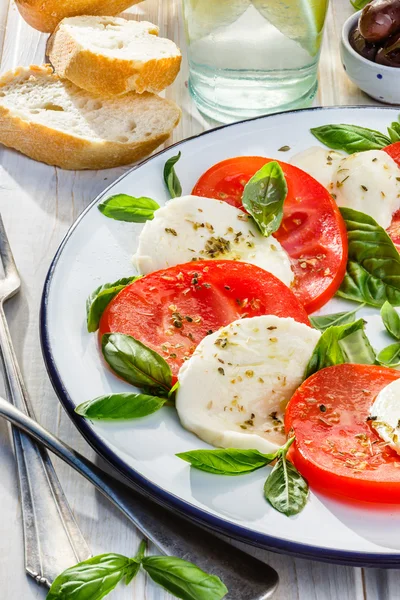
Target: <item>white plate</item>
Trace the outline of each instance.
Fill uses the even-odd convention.
[[[183,156],[177,167],[185,194],[189,192],[200,175],[218,161],[239,155],[263,155],[288,161],[291,155],[318,143],[308,129],[333,122],[355,124],[383,131],[398,116],[395,108],[353,108],[313,109],[269,116],[221,128],[182,142],[155,156],[126,174],[91,204],[70,230],[54,258],[44,288],[41,319],[42,347],[49,374],[62,403],[79,429],[97,451],[150,495],[166,505],[214,529],[255,545],[321,560],[378,566],[400,566],[400,506],[346,505],[312,493],[304,512],[290,519],[273,510],[263,498],[262,491],[266,475],[265,470],[237,478],[217,476],[190,469],[188,464],[175,457],[176,453],[208,446],[180,426],[176,413],[172,408],[165,408],[148,418],[122,423],[90,423],[74,415],[74,407],[84,401],[107,393],[133,390],[130,386],[115,377],[103,367],[97,343],[97,335],[86,333],[85,300],[98,285],[133,274],[131,260],[142,225],[119,222],[106,218],[97,210],[97,204],[110,194],[123,193],[154,198],[161,204],[168,199],[162,176],[164,162],[180,150]],[[368,332],[374,345],[379,348],[389,344],[377,310],[367,309],[362,312],[368,320]],[[351,304],[335,298],[322,310],[326,313],[346,310]],[[282,153],[277,150],[284,145],[290,145],[290,152]]]

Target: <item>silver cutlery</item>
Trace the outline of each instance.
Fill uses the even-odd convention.
[[[25,550],[25,564],[27,573],[39,583],[49,585],[59,573],[72,564],[87,559],[90,555],[90,551],[76,522],[67,501],[48,454],[44,448],[38,445],[28,436],[13,427],[13,437],[20,489]],[[9,399],[18,409],[34,419],[34,414],[17,361],[4,311],[4,302],[16,294],[20,289],[20,280],[2,220],[0,215],[0,256],[4,271],[4,278],[0,278],[0,355],[4,367],[6,391]]]
[[[29,417],[0,397],[0,415],[8,420],[15,426],[21,429],[54,453],[87,479],[105,496],[164,554],[179,557],[194,563],[207,572],[218,575],[224,582],[229,591],[226,600],[266,600],[274,593],[279,581],[276,571],[266,564],[254,558],[192,523],[176,516],[164,508],[156,504],[137,491],[121,483],[57,438]]]

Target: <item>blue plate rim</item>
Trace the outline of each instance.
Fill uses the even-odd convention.
[[[86,214],[120,181],[150,161],[176,148],[181,148],[188,142],[221,130],[237,126],[246,123],[270,118],[285,114],[338,110],[382,110],[381,106],[351,106],[313,107],[264,115],[230,124],[220,126],[182,140],[149,157],[124,173],[114,181],[88,205],[71,226],[64,237],[51,263],[45,279],[40,306],[39,329],[41,348],[47,372],[53,387],[61,403],[74,424],[92,448],[105,460],[115,468],[142,493],[169,510],[178,511],[179,515],[211,530],[259,548],[300,558],[304,558],[329,563],[361,567],[400,568],[400,553],[367,553],[323,548],[303,543],[287,541],[265,534],[261,534],[230,522],[211,514],[184,501],[153,483],[130,467],[104,443],[88,422],[78,416],[74,411],[75,406],[64,385],[52,353],[48,328],[48,300],[54,272],[63,250],[72,234]],[[386,110],[400,111],[398,107],[384,106]]]

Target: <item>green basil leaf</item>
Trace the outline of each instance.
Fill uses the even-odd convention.
[[[396,367],[400,365],[400,343],[396,343],[391,345],[390,345],[385,348],[379,353],[377,357],[377,361],[385,366],[390,367]]]
[[[125,577],[132,578],[132,573],[137,574],[137,563],[131,559],[118,554],[104,554],[89,559],[70,568],[65,571],[55,579],[45,600],[100,600],[109,594]]]
[[[141,278],[141,276],[134,276],[127,278],[123,278],[113,283],[107,283],[100,286],[89,296],[86,302],[87,322],[87,328],[89,333],[94,332],[98,329],[101,317],[104,311],[113,298],[123,289],[129,284]]]
[[[135,386],[162,396],[167,396],[172,386],[172,375],[170,367],[160,355],[137,340],[130,336],[118,333],[104,334],[102,340],[102,351],[105,359],[113,371],[123,379]]]
[[[171,198],[181,197],[182,193],[182,188],[178,177],[175,171],[175,167],[176,163],[180,160],[181,156],[181,151],[175,156],[170,158],[166,163],[164,167],[164,180],[170,194]]]
[[[243,205],[247,212],[253,217],[262,233],[266,237],[275,232],[280,227],[283,216],[283,207],[288,191],[287,184],[281,167],[278,162],[273,161],[263,166],[250,180],[245,187],[242,198]]]
[[[145,555],[147,547],[147,540],[142,540],[139,547],[138,552],[132,560],[134,564],[132,566],[131,570],[125,578],[125,584],[128,585],[132,581],[139,571],[141,566],[141,563]]]
[[[277,458],[277,453],[269,454],[263,454],[256,450],[234,449],[219,449],[215,450],[197,450],[177,454],[176,456],[190,463],[194,468],[214,474],[234,476],[250,473],[268,464]]]
[[[124,194],[119,194],[110,197],[100,204],[98,205],[98,209],[107,217],[115,220],[139,223],[143,223],[154,218],[154,212],[160,208],[159,204],[151,198],[143,197],[138,198]]]
[[[152,556],[146,557],[142,560],[142,566],[144,569],[155,582],[177,597],[183,600],[221,600],[228,592],[227,588],[217,576],[213,575],[209,575],[193,564],[181,559],[167,556]]]
[[[287,516],[292,516],[297,514],[302,511],[307,502],[309,489],[308,484],[295,467],[286,457],[288,447],[286,447],[286,451],[281,454],[264,485],[264,495],[267,501],[277,510]],[[289,446],[294,442],[294,437],[288,443]]]
[[[400,141],[400,124],[395,122],[388,127],[388,132],[391,142],[392,143],[396,143]]]
[[[356,314],[362,307],[362,305],[351,311],[313,317],[309,317],[311,323],[313,327],[323,332],[327,329],[332,326],[336,326],[348,324],[354,322]]]
[[[99,397],[81,404],[74,409],[76,413],[88,419],[97,420],[124,420],[140,418],[150,415],[159,410],[166,403],[166,398],[162,398],[143,394],[125,393],[115,394]]]
[[[363,302],[372,306],[381,307],[387,300],[394,306],[400,306],[400,255],[389,236],[383,228],[379,226],[373,218],[363,213],[349,208],[341,207],[340,210],[345,222],[348,234],[349,252],[347,271],[341,286],[337,294],[342,297],[359,302]]]
[[[398,341],[400,341],[400,316],[390,303],[387,300],[383,305],[380,312],[384,325],[386,329],[391,336]]]
[[[362,364],[375,364],[375,354],[364,331],[364,321],[360,319],[355,322],[345,325],[331,327],[324,331],[315,348],[307,367],[305,377],[307,378],[319,370],[330,366],[347,363]]]
[[[372,0],[351,0],[351,3],[352,5],[357,11],[362,9]]]
[[[332,149],[345,151],[350,154],[363,151],[378,149],[382,149],[391,143],[390,138],[377,131],[353,125],[338,124],[340,125],[327,125],[311,129],[311,133],[322,143]]]

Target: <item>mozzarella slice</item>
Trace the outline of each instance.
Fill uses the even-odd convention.
[[[179,387],[176,399],[176,408],[182,425],[205,441],[217,447],[255,449],[265,453],[272,452],[285,442],[283,416],[287,403],[304,378],[305,369],[320,336],[320,332],[290,318],[284,318],[268,315],[238,320],[203,339],[192,356],[182,367],[179,373]]]
[[[372,150],[351,155],[341,160],[339,165],[330,190],[339,206],[345,206],[366,213],[375,219],[385,229],[390,226],[393,213],[400,208],[400,170],[394,160],[385,152],[377,150]]]
[[[316,147],[312,147],[295,155],[291,160],[291,164],[301,169],[310,175],[325,187],[328,188],[333,180],[338,167],[339,162],[343,159],[344,155],[333,150],[328,150],[318,146]]]
[[[224,202],[196,196],[186,196],[172,200],[155,212],[154,219],[146,223],[139,237],[139,245],[133,261],[139,273],[145,274],[195,260],[203,259],[238,260],[256,265],[272,273],[287,285],[291,284],[294,278],[290,263],[289,257],[275,238],[262,236],[252,219],[240,210]]]
[[[379,435],[383,441],[387,442],[393,450],[400,454],[400,380],[396,380],[383,388],[377,396],[370,410],[371,425]]]

